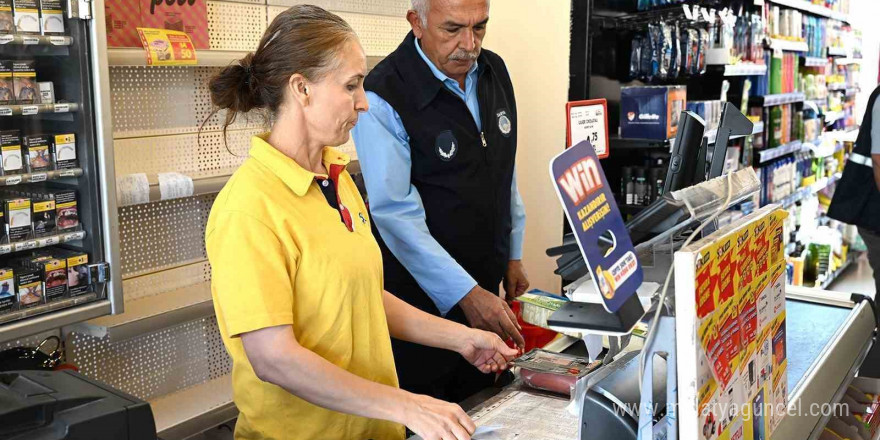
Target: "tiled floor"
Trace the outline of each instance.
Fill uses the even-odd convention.
[[[830,290],[870,295],[872,296],[876,294],[876,289],[873,277],[873,272],[865,257],[864,253],[859,259],[856,264],[847,269],[840,277],[831,284]]]

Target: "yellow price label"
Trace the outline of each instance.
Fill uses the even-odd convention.
[[[164,29],[144,28],[137,28],[137,30],[146,53],[148,65],[164,66],[175,65],[197,65],[197,54],[189,35],[184,32]]]

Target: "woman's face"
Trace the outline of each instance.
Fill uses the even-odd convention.
[[[338,67],[330,71],[318,82],[311,82],[308,86],[309,105],[305,109],[305,113],[310,135],[327,146],[338,146],[348,142],[350,135],[350,131],[357,123],[358,113],[367,111],[368,104],[363,85],[363,81],[366,74],[366,57],[357,39],[352,39],[338,52]]]

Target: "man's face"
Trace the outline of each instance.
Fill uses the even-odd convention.
[[[415,36],[420,39],[421,48],[429,59],[444,73],[451,78],[462,81],[475,62],[480,52],[489,16],[489,5],[487,0],[431,0],[427,18],[427,25],[423,26],[416,13],[412,11],[407,15]]]

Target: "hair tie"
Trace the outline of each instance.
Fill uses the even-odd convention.
[[[245,66],[241,66],[244,68],[245,72],[245,81],[247,85],[250,85],[251,81],[252,73],[252,66],[249,64]]]

